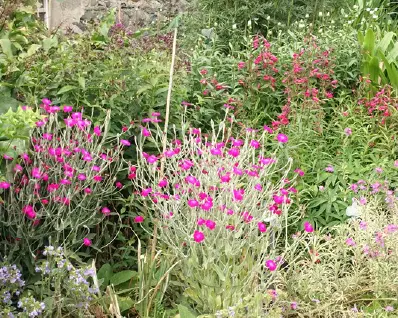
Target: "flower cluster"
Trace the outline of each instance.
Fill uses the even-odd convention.
[[[24,226],[27,231],[39,231],[47,236],[61,230],[68,231],[69,242],[76,241],[73,236],[78,236],[77,240],[83,240],[82,226],[89,227],[100,223],[104,217],[110,214],[110,208],[105,211],[102,205],[112,198],[124,185],[115,178],[117,173],[121,171],[123,150],[128,144],[121,139],[116,146],[117,140],[107,138],[107,129],[109,121],[109,113],[103,125],[95,125],[89,120],[84,117],[82,111],[74,112],[72,106],[57,107],[48,99],[43,99],[40,107],[43,113],[42,118],[36,122],[36,127],[31,138],[32,152],[22,154],[14,168],[14,179],[10,182],[1,182],[0,187],[6,191],[6,201],[1,208],[7,212],[0,214],[0,219],[7,218],[7,222]],[[58,225],[60,221],[64,224],[69,224],[68,229]],[[73,221],[68,221],[73,215]],[[34,249],[41,248],[35,245]]]
[[[42,314],[45,307],[44,303],[36,301],[32,296],[24,297],[20,297],[26,282],[22,279],[22,275],[16,265],[9,265],[2,263],[0,269],[0,310],[2,314],[7,314],[3,317],[16,317],[15,311],[17,311],[17,308],[24,313],[26,313],[28,317],[38,317]]]

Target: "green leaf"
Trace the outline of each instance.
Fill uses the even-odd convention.
[[[108,285],[109,285],[110,278],[111,278],[113,273],[112,268],[110,264],[106,263],[107,264],[102,265],[97,274],[97,278],[99,279],[103,279],[103,283],[101,285],[107,286]]]
[[[9,59],[11,59],[13,56],[12,48],[12,44],[10,40],[8,39],[0,39],[0,45],[3,52],[7,57]]]
[[[78,80],[79,84],[81,88],[83,88],[84,91],[86,86],[85,83],[85,78],[84,78],[80,76],[79,75]]]
[[[71,85],[67,85],[63,87],[57,92],[58,95],[59,93],[59,95],[72,90],[75,89],[76,89],[76,87]]]
[[[394,46],[387,56],[387,61],[388,59],[389,63],[393,63],[393,62],[397,63],[398,53],[398,42],[396,42]]]
[[[0,114],[6,113],[9,109],[16,110],[19,102],[15,99],[11,97],[3,95],[0,95]]]
[[[121,284],[131,279],[132,278],[137,276],[137,272],[130,270],[124,270],[113,275],[110,279],[110,283],[116,286]]]
[[[43,49],[46,51],[44,52],[48,52],[51,48],[59,46],[58,45],[58,40],[57,36],[52,36],[54,37],[44,39],[42,42],[43,46]]]
[[[374,49],[375,45],[375,35],[372,29],[368,29],[365,36],[364,41],[363,47],[365,51],[366,51],[370,54],[373,54]]]
[[[120,312],[123,312],[130,309],[130,308],[134,307],[134,301],[129,297],[121,297],[117,296],[117,298],[119,306]]]
[[[29,57],[35,54],[42,46],[38,44],[32,44],[28,49],[26,55],[28,57]]]
[[[188,308],[183,305],[179,304],[178,307],[179,314],[181,318],[196,318],[197,316],[191,312]]]
[[[395,34],[394,32],[388,32],[378,44],[377,43],[376,49],[379,49],[383,54],[385,53],[393,38]]]

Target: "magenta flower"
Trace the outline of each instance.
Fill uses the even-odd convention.
[[[150,137],[151,136],[151,132],[147,129],[144,127],[142,129],[142,135],[146,137]]]
[[[110,214],[111,211],[110,210],[108,207],[103,207],[101,210],[102,214],[106,215],[106,216]]]
[[[223,155],[222,154],[222,153],[221,149],[217,148],[212,148],[211,150],[210,148],[210,153],[215,156]]]
[[[267,228],[265,224],[261,222],[259,222],[257,223],[259,231],[262,233],[266,232],[267,230]]]
[[[123,186],[124,185],[120,182],[118,180],[115,184],[116,188],[121,189]]]
[[[89,188],[85,188],[84,190],[85,194],[91,194],[92,192],[93,191]]]
[[[65,113],[70,112],[74,111],[73,110],[73,107],[71,106],[65,106],[64,105],[63,110]]]
[[[38,179],[42,178],[41,177],[41,173],[39,169],[40,168],[34,167],[32,170],[32,177]]]
[[[278,142],[283,143],[287,143],[288,141],[288,136],[287,136],[284,134],[281,133],[277,135],[277,138]]]
[[[296,310],[298,307],[297,302],[291,302],[290,307],[292,310]]]
[[[303,177],[305,173],[304,172],[304,171],[298,168],[293,171],[298,174],[298,175],[302,177],[302,175]]]
[[[259,141],[255,140],[251,140],[250,145],[252,147],[256,149],[257,149],[261,146],[260,145]]]
[[[312,225],[312,224],[307,221],[304,223],[304,230],[309,233],[311,233],[315,230],[314,229]]]
[[[245,62],[241,61],[238,63],[238,69],[240,70],[244,68],[245,68]]]
[[[264,128],[263,126],[264,131],[268,132],[270,134],[274,133],[273,132],[273,130],[269,127],[265,125]]]
[[[344,133],[348,136],[352,135],[352,130],[351,129],[347,127],[347,128],[344,129]]]
[[[93,180],[97,182],[98,182],[102,181],[102,177],[99,175],[97,175],[93,177]]]
[[[100,126],[95,126],[94,129],[94,134],[98,136],[101,136],[101,131]]]
[[[5,160],[13,160],[13,157],[10,156],[6,154],[4,154],[3,157]]]
[[[34,210],[33,206],[29,205],[27,205],[23,207],[22,212],[30,219],[34,219],[36,216],[36,214]]]
[[[239,189],[235,190],[234,188],[233,193],[234,199],[237,201],[242,201],[243,199],[244,194],[244,190],[243,189]]]
[[[6,189],[10,188],[10,183],[4,182],[6,181],[1,181],[0,184],[0,189]]]
[[[188,206],[192,208],[196,207],[200,204],[199,203],[197,200],[193,199],[189,199],[188,202]]]
[[[214,221],[210,220],[206,220],[205,223],[205,225],[208,229],[213,230],[215,229],[216,225],[216,223]]]
[[[199,218],[197,222],[197,225],[200,226],[204,225],[206,222],[206,220],[202,218]]]
[[[82,181],[86,180],[86,178],[85,174],[79,174],[78,176],[78,180]]]
[[[194,235],[193,233],[193,237],[195,241],[195,242],[199,243],[203,241],[205,238],[205,236],[203,232],[195,230]]]
[[[120,139],[120,143],[125,146],[129,146],[132,144],[127,140],[122,139],[121,141]]]
[[[146,158],[146,159],[149,164],[153,164],[157,162],[157,160],[158,160],[156,156],[152,155],[151,155]]]
[[[84,238],[83,241],[83,245],[87,246],[91,246],[92,245],[92,241],[90,239],[86,238]]]
[[[254,190],[255,189],[258,191],[262,191],[263,188],[262,188],[261,184],[257,184],[254,186]]]
[[[150,187],[146,189],[144,189],[142,190],[141,195],[143,196],[147,196],[152,192],[152,188]]]
[[[266,267],[271,271],[275,271],[277,267],[277,264],[272,260],[267,260],[266,263]]]
[[[134,219],[134,223],[142,223],[144,221],[144,217],[142,216],[136,216]]]
[[[162,188],[167,186],[168,185],[168,181],[165,179],[163,179],[159,181],[158,186]]]
[[[239,156],[240,152],[239,148],[235,147],[234,147],[230,149],[229,148],[228,154],[235,158]]]

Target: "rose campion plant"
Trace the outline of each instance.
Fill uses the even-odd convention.
[[[9,181],[10,186],[3,193],[4,202],[0,207],[0,227],[2,235],[0,254],[6,255],[15,262],[22,257],[24,262],[28,262],[37,255],[44,245],[51,241],[73,251],[90,246],[87,239],[98,249],[101,244],[101,238],[106,232],[106,218],[114,211],[105,205],[115,198],[121,186],[116,186],[116,174],[122,170],[123,149],[128,146],[118,140],[107,136],[110,114],[106,118],[104,124],[94,127],[89,119],[83,118],[83,111],[72,111],[70,105],[63,108],[53,105],[49,99],[43,99],[41,106],[42,118],[38,121],[30,139],[31,143],[31,151],[22,154],[14,168],[13,179]]]
[[[297,175],[293,172],[289,181],[292,160],[286,156],[287,138],[285,144],[279,145],[277,152],[270,153],[268,149],[278,143],[276,136],[264,131],[248,130],[244,135],[232,137],[232,132],[222,121],[217,128],[212,122],[213,132],[208,135],[202,134],[200,130],[182,125],[182,132],[178,132],[174,126],[174,137],[165,142],[165,151],[161,151],[163,134],[158,125],[151,129],[153,139],[160,152],[150,155],[142,151],[145,134],[136,139],[138,157],[133,182],[137,190],[133,198],[154,212],[144,217],[150,217],[157,226],[159,239],[163,241],[174,256],[182,261],[178,274],[186,286],[185,293],[200,313],[214,313],[218,310],[237,304],[241,295],[254,295],[263,292],[263,283],[270,279],[273,275],[266,265],[266,260],[275,260],[273,270],[278,270],[283,258],[276,255],[275,245],[279,236],[283,231],[283,225],[287,224],[287,212],[296,195],[296,189],[292,186]],[[149,161],[150,156],[158,159]],[[254,148],[252,140],[257,140]],[[258,308],[262,308],[262,304],[257,304]]]

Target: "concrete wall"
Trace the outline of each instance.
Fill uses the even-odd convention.
[[[49,0],[49,15],[51,28],[55,28],[60,27],[64,29],[71,29],[76,32],[85,31],[84,23],[98,18],[112,8],[117,8],[117,18],[120,12],[121,22],[132,30],[153,23],[159,19],[165,19],[177,13],[186,9],[187,4],[187,0]]]

